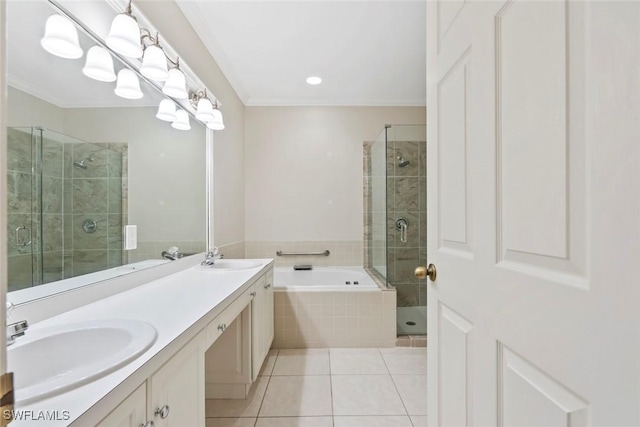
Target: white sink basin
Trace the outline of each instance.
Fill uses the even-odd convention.
[[[62,325],[36,330],[27,330],[25,336],[16,339],[16,343],[8,348],[8,371],[14,372],[15,401],[20,404],[28,404],[61,393],[88,383],[118,369],[138,357],[155,342],[157,335],[156,329],[149,323],[132,320],[101,320]]]
[[[236,259],[219,259],[212,265],[197,265],[199,269],[211,271],[222,271],[241,270],[254,268],[258,267],[262,265],[262,263],[257,261],[252,260]]]

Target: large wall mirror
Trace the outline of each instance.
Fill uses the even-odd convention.
[[[100,82],[87,77],[82,72],[88,50],[97,43],[78,27],[83,56],[78,59],[64,59],[46,52],[41,45],[47,18],[56,12],[46,0],[7,2],[8,100],[7,116],[8,222],[8,273],[9,299],[18,302],[169,262],[161,253],[174,246],[185,254],[203,252],[206,245],[206,127],[192,118],[190,130],[176,130],[170,123],[156,119],[157,106],[164,96],[155,86],[141,79],[142,98],[137,100],[119,98],[114,92],[116,83]],[[125,225],[137,225],[137,248],[124,250],[123,229]],[[115,73],[125,66],[114,58]]]

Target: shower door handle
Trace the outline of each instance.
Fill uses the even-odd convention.
[[[18,246],[27,246],[31,245],[32,241],[32,237],[31,228],[23,226],[18,226],[15,230],[15,244]],[[20,232],[23,230],[26,230],[28,234],[28,238],[25,242],[25,240],[20,238],[21,234],[25,234]]]

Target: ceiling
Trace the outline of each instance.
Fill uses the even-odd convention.
[[[249,106],[268,105],[356,105],[379,106],[424,106],[426,102],[426,46],[426,2],[417,0],[345,0],[256,1],[234,0],[175,0],[244,103]],[[322,77],[323,83],[316,86],[308,85],[304,80],[311,75]]]

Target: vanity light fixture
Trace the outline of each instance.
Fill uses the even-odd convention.
[[[207,123],[213,120],[214,118],[213,110],[213,106],[210,100],[205,97],[201,97],[197,103],[196,118],[201,121]]]
[[[176,106],[174,102],[168,99],[163,99],[160,103],[156,117],[161,120],[170,122],[174,122],[176,119]]]
[[[125,68],[120,70],[117,76],[117,82],[115,90],[115,94],[123,98],[128,99],[139,99],[143,97],[143,94],[140,88],[140,85],[138,77],[132,70]]]
[[[184,99],[188,98],[188,93],[186,89],[186,80],[184,75],[179,68],[179,57],[176,62],[176,68],[171,68],[168,72],[168,77],[161,91],[168,96],[178,99]]]
[[[185,110],[179,109],[176,112],[176,119],[172,122],[171,127],[175,129],[182,130],[190,130],[191,128],[188,114]]]
[[[152,80],[159,81],[166,81],[169,75],[168,72],[167,59],[161,47],[159,45],[158,36],[157,34],[154,40],[153,38],[154,44],[144,47],[143,60],[140,69],[141,74]]]
[[[72,21],[65,17],[57,14],[53,14],[47,20],[45,26],[45,34],[41,41],[41,46],[48,52],[56,56],[67,59],[78,59],[84,54],[79,44],[79,40],[77,30]]]
[[[118,14],[113,20],[106,41],[107,46],[116,52],[124,56],[132,58],[140,58],[143,53],[140,34],[140,28],[136,19],[132,14],[132,5],[130,0],[124,13]]]
[[[112,82],[116,80],[116,75],[114,71],[114,66],[111,54],[104,48],[96,45],[90,48],[87,53],[85,66],[83,67],[82,71],[86,76],[98,81],[107,82]]]
[[[215,130],[220,130],[224,129],[224,125],[222,117],[222,114],[218,108],[217,100],[215,100],[215,106],[208,97],[206,89],[203,91],[190,93],[190,102],[193,107],[196,108],[196,118],[204,122],[208,128]]]
[[[213,109],[213,113],[214,119],[206,123],[206,125],[209,129],[216,130],[223,130],[225,127],[223,120],[222,114],[218,108],[217,103],[217,101]]]

